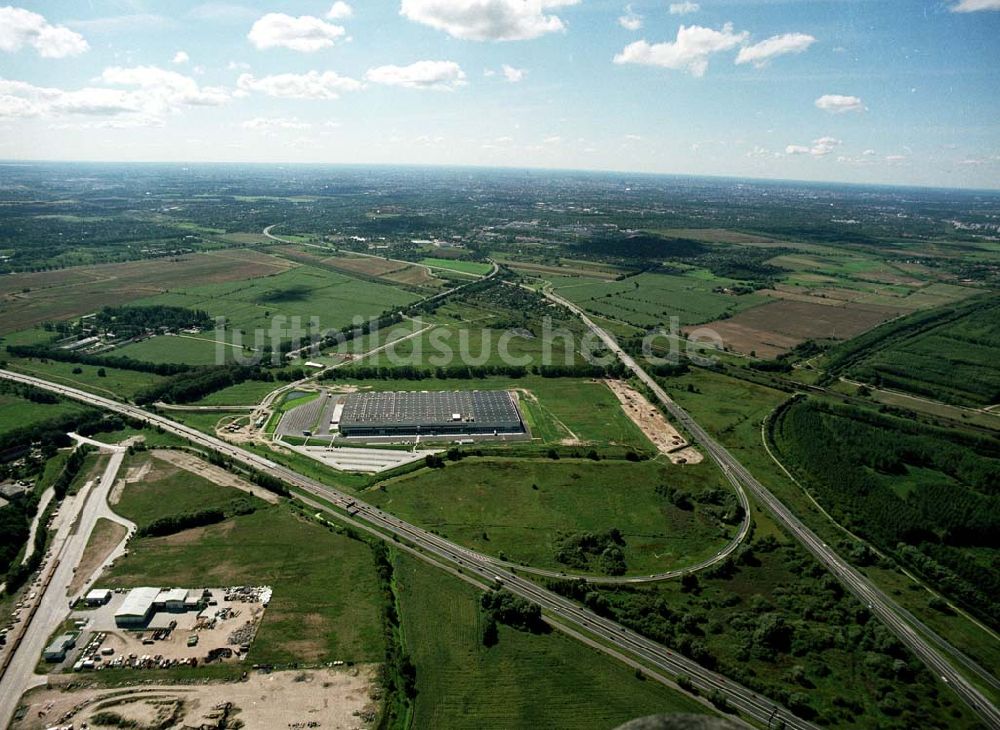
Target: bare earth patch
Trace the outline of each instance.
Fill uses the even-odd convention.
[[[621,403],[625,413],[656,446],[659,451],[669,457],[674,464],[695,463],[702,461],[703,455],[688,444],[674,426],[669,423],[660,410],[651,404],[646,397],[623,381],[608,379],[604,381]]]
[[[12,724],[12,730],[40,730],[54,726],[94,726],[90,721],[95,713],[104,711],[144,723],[174,712],[174,727],[200,727],[233,728],[239,720],[247,730],[270,730],[280,728],[312,726],[328,730],[368,727],[374,717],[375,707],[371,698],[376,666],[358,665],[353,667],[252,674],[243,682],[175,685],[155,684],[126,688],[62,688],[54,677],[52,685],[29,692],[22,700],[28,707],[23,719]],[[79,677],[70,675],[64,681],[79,681]]]

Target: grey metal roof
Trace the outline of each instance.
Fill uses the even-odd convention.
[[[521,418],[514,396],[508,391],[473,391],[412,392],[371,392],[350,394],[347,398],[340,421],[341,428],[369,426],[419,427],[429,428],[467,423],[481,427],[520,428]]]

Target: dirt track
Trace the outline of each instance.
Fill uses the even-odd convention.
[[[279,501],[279,497],[273,493],[246,481],[219,467],[213,465],[187,452],[174,450],[158,449],[151,451],[151,455],[155,458],[199,475],[218,485],[235,488],[252,494],[270,503],[275,504]]]

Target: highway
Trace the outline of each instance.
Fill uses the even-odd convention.
[[[898,639],[915,653],[932,673],[941,678],[989,727],[1000,728],[1000,711],[934,646],[947,647],[950,654],[960,657],[965,656],[921,623],[917,629],[907,618],[910,614],[824,543],[738,461],[727,449],[712,438],[687,412],[671,399],[659,384],[606,332],[592,321],[582,309],[551,291],[545,289],[544,296],[575,313],[605,344],[652,392],[674,419],[690,433],[694,441],[709,454],[726,474],[735,477],[781,525],[830,571],[896,635]],[[983,678],[995,687],[996,679],[988,674]],[[974,662],[967,660],[963,664],[975,666]]]
[[[388,514],[349,495],[220,439],[132,405],[112,400],[73,388],[1,369],[0,377],[30,385],[156,426],[205,448],[214,450],[241,464],[275,476],[289,484],[342,510],[350,510],[355,519],[347,518],[340,512],[309,500],[335,518],[355,524],[370,524],[373,533],[386,540],[396,537],[413,545],[428,554],[455,564],[463,570],[507,589],[540,605],[545,611],[610,646],[610,651],[616,650],[631,653],[652,668],[671,676],[686,675],[703,696],[717,691],[732,708],[747,718],[766,726],[780,718],[788,728],[803,730],[818,727],[793,715],[770,700],[645,637],[591,611],[519,575],[492,557],[474,552]]]

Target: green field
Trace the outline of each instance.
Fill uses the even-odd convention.
[[[236,384],[215,392],[198,401],[195,405],[256,405],[269,393],[281,386],[282,383],[247,380],[242,383]]]
[[[265,505],[260,499],[232,487],[221,486],[192,472],[183,470],[148,453],[141,452],[129,458],[126,464],[128,469],[140,470],[145,474],[139,482],[131,483],[125,488],[115,510],[135,523],[140,530],[158,518],[191,513],[206,509],[216,508],[225,510],[236,499],[242,499],[258,508]]]
[[[755,294],[734,295],[712,291],[717,288],[735,285],[735,281],[709,275],[699,275],[695,272],[687,275],[673,275],[654,273],[645,273],[620,281],[604,281],[593,279],[552,277],[556,292],[590,312],[622,321],[637,327],[645,328],[669,324],[671,317],[677,316],[681,326],[705,323],[769,301],[767,297]]]
[[[136,393],[162,381],[163,377],[148,373],[104,367],[84,365],[48,360],[14,358],[8,361],[8,369],[76,388],[105,397],[119,399],[131,399]],[[102,368],[105,373],[104,378],[97,374]],[[72,372],[79,367],[80,373]]]
[[[303,339],[307,335],[311,317],[317,316],[321,329],[338,328],[351,324],[355,315],[366,318],[378,315],[389,309],[413,302],[418,299],[417,295],[392,286],[353,278],[346,275],[305,265],[281,273],[242,281],[180,289],[136,302],[137,306],[160,305],[179,306],[206,311],[214,317],[225,317],[230,343],[235,329],[243,332],[241,344],[255,346],[255,331],[270,332],[272,325],[278,322],[285,330],[293,325],[292,317],[298,317]],[[283,324],[275,318],[280,316],[288,318]],[[288,333],[284,332],[281,339],[289,339]]]
[[[487,263],[468,261],[453,259],[444,259],[425,257],[419,262],[431,266],[443,268],[462,273],[478,275],[486,275],[492,270],[492,266]]]
[[[255,353],[236,349],[224,341],[221,346],[212,340],[215,335],[214,331],[208,331],[200,335],[164,335],[151,338],[115,349],[111,354],[148,362],[179,363],[202,366],[218,365],[233,362],[237,354],[242,356],[249,362]]]
[[[566,538],[618,528],[624,537],[623,551],[629,574],[645,574],[675,569],[713,555],[727,543],[725,533],[735,533],[735,527],[723,525],[699,506],[689,510],[679,509],[655,491],[659,484],[694,493],[710,488],[727,489],[716,469],[708,464],[679,466],[657,462],[632,463],[624,461],[554,461],[546,459],[485,459],[470,459],[435,470],[424,470],[385,482],[365,495],[373,504],[471,548],[532,566],[575,573],[577,569],[555,559]],[[597,559],[581,572],[603,572]]]
[[[15,429],[36,425],[64,415],[83,412],[85,407],[69,401],[62,401],[52,404],[44,404],[36,403],[12,394],[0,392],[0,435]]]
[[[480,592],[407,556],[398,558],[395,574],[406,651],[416,666],[417,694],[411,727],[481,730],[516,728],[568,728],[606,730],[635,717],[661,713],[707,713],[705,706],[652,680],[639,680],[628,667],[556,632],[544,635],[532,634],[501,626],[497,645],[485,648],[481,639]]]
[[[222,523],[161,538],[143,538],[132,541],[128,556],[118,561],[103,581],[111,587],[162,585],[190,587],[242,585],[270,585],[275,591],[248,659],[251,663],[301,664],[335,661],[373,662],[382,660],[384,649],[379,611],[379,594],[371,553],[367,544],[344,537],[299,516],[287,504],[260,509],[254,514],[231,519]]]

